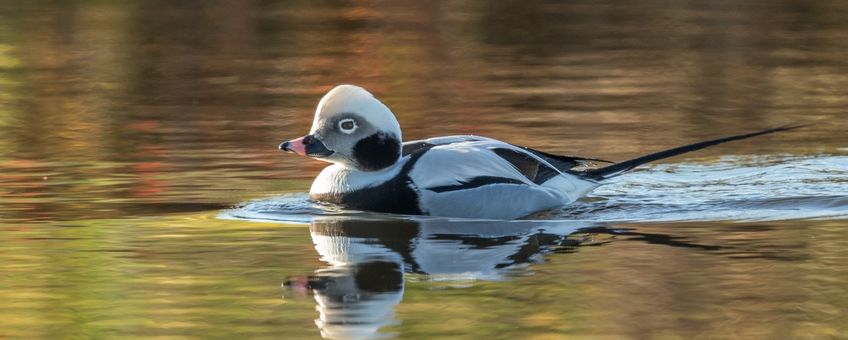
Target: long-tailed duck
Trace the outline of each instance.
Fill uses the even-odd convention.
[[[363,88],[351,85],[340,85],[328,92],[319,102],[309,135],[280,143],[279,149],[333,163],[320,173],[310,189],[310,199],[340,204],[356,209],[397,214],[494,219],[513,219],[570,204],[599,186],[605,181],[643,164],[726,142],[792,129],[800,126],[788,126],[721,138],[670,149],[599,168],[579,167],[597,159],[552,154],[484,137],[466,135],[439,137],[403,143],[400,125],[388,107]]]

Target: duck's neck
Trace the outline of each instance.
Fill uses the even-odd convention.
[[[316,178],[312,185],[310,192],[310,196],[321,195],[339,195],[353,192],[364,188],[377,186],[395,177],[401,170],[405,159],[402,159],[394,164],[383,169],[375,171],[364,171],[351,167],[340,164],[334,164],[325,168]]]

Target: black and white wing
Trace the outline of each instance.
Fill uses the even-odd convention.
[[[462,217],[485,216],[492,218],[513,218],[522,217],[537,211],[559,207],[574,201],[599,184],[560,170],[557,165],[565,169],[566,161],[553,159],[557,166],[545,158],[545,154],[540,154],[533,151],[489,138],[473,136],[452,136],[412,142],[404,145],[412,163],[408,175],[418,191],[421,210],[433,215]]]

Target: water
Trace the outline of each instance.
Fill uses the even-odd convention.
[[[848,147],[846,143],[848,95],[848,7],[844,1],[767,1],[649,2],[451,1],[438,2],[228,1],[196,3],[163,2],[33,1],[0,3],[0,269],[0,338],[213,337],[310,338],[368,336],[494,338],[799,338],[848,337],[848,230]],[[306,133],[318,98],[338,83],[356,83],[373,91],[397,113],[407,139],[453,134],[480,134],[551,152],[619,160],[694,141],[792,123],[815,123],[804,129],[711,148],[636,170],[601,188],[574,206],[511,222],[421,218],[368,214],[308,202],[303,195],[322,164],[278,153],[277,142]]]
[[[694,163],[665,164],[642,168],[609,181],[580,201],[559,210],[546,211],[521,219],[527,221],[659,222],[674,221],[742,221],[746,222],[803,219],[848,219],[848,157],[828,155],[806,156],[760,155],[743,157],[725,157],[708,164]],[[352,216],[363,219],[399,218],[397,217],[352,210],[339,206],[310,201],[306,192],[254,200],[222,213],[221,218],[309,223],[314,217],[333,216]]]

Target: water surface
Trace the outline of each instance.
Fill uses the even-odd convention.
[[[344,2],[328,1],[103,2],[78,0],[0,2],[0,269],[0,338],[209,337],[307,338],[372,336],[490,338],[799,338],[848,337],[848,235],[845,219],[848,214],[848,57],[848,2],[834,0],[808,1],[521,1]],[[512,222],[444,220],[365,214],[306,202],[304,194],[323,164],[278,153],[277,142],[306,133],[319,96],[340,82],[362,85],[378,95],[397,114],[407,139],[454,134],[479,134],[548,151],[617,161],[685,143],[793,123],[814,123],[812,127],[717,147],[654,164],[617,179],[571,207]]]

